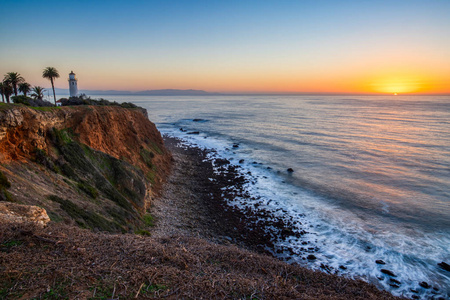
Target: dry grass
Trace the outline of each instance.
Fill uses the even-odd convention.
[[[146,299],[160,298],[177,299],[396,299],[388,293],[380,291],[373,286],[360,281],[349,280],[342,277],[316,272],[282,262],[267,256],[257,254],[232,246],[217,245],[204,240],[190,237],[176,237],[157,239],[129,234],[102,234],[60,224],[51,224],[48,228],[42,229],[29,225],[16,225],[0,224],[2,230],[0,234],[0,299],[7,299],[128,299],[136,297]]]

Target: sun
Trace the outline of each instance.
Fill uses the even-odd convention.
[[[421,92],[429,88],[426,84],[430,81],[422,74],[418,74],[418,72],[406,70],[402,71],[391,71],[387,70],[385,71],[380,71],[366,79],[367,88],[372,92],[379,93],[395,95],[402,94],[407,94]]]

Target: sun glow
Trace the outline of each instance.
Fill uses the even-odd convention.
[[[431,92],[436,88],[435,86],[439,80],[424,70],[406,70],[408,69],[402,71],[380,70],[375,74],[367,76],[363,84],[369,92],[376,93],[382,93],[396,95],[403,94]]]

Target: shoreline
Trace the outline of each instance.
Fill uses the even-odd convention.
[[[167,148],[172,153],[174,160],[173,170],[162,190],[161,196],[156,199],[149,212],[157,219],[157,226],[152,230],[152,235],[159,237],[170,235],[180,235],[200,237],[212,242],[222,244],[234,244],[246,249],[266,254],[273,254],[268,249],[274,247],[271,236],[263,230],[264,226],[253,226],[258,216],[252,214],[248,215],[238,209],[228,205],[227,201],[231,196],[244,193],[243,185],[246,181],[239,173],[235,167],[224,161],[213,160],[207,157],[210,151],[191,146],[176,138],[164,136],[164,141]],[[214,163],[223,165],[218,168],[223,172],[217,173],[214,169]],[[228,187],[234,187],[231,192],[223,191]]]
[[[232,245],[261,254],[310,270],[306,262],[317,259],[314,254],[319,248],[309,247],[306,242],[301,254],[304,264],[289,261],[290,255],[300,255],[287,245],[276,245],[277,239],[289,236],[294,236],[298,238],[307,233],[304,229],[298,232],[292,230],[292,224],[289,219],[274,216],[267,210],[241,209],[231,206],[228,202],[234,197],[251,198],[243,185],[248,182],[241,173],[240,167],[232,164],[225,159],[215,158],[213,150],[202,149],[175,137],[163,136],[164,142],[168,150],[172,153],[174,161],[172,173],[163,187],[161,195],[153,202],[150,212],[156,219],[156,225],[152,230],[152,236],[158,238],[183,236],[200,238],[216,244]],[[337,269],[321,263],[320,269],[323,273],[348,279],[353,280],[341,273],[346,267]]]
[[[248,183],[252,183],[252,175],[240,166],[220,157],[213,149],[202,148],[176,137],[165,135],[164,140],[165,144],[174,157],[174,168],[163,190],[162,196],[155,203],[151,213],[164,224],[161,228],[156,228],[157,236],[163,236],[167,233],[198,237],[219,244],[232,244],[244,249],[267,255],[281,261],[307,269],[314,270],[352,280],[364,278],[367,283],[376,285],[382,291],[387,291],[397,296],[403,295],[395,292],[402,284],[388,266],[384,267],[384,262],[380,259],[373,262],[381,266],[380,275],[375,278],[369,277],[361,277],[351,272],[344,264],[330,266],[327,261],[320,258],[322,250],[302,236],[308,235],[309,226],[302,220],[297,222],[282,209],[278,215],[257,205],[233,206],[233,198],[246,199],[251,203],[258,203],[259,199],[249,194]],[[408,288],[410,292],[408,296],[413,298],[426,296],[427,290]],[[293,238],[301,242],[302,248],[295,248],[288,243],[282,243],[287,238]],[[433,287],[430,295],[439,296],[439,289]],[[392,289],[387,289],[376,280],[386,282]],[[428,286],[428,282],[419,282],[420,287]]]

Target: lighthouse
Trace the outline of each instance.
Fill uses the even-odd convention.
[[[69,75],[69,80],[68,78],[69,84],[69,91],[70,97],[75,97],[78,95],[77,80],[73,71],[71,71],[71,72]]]

